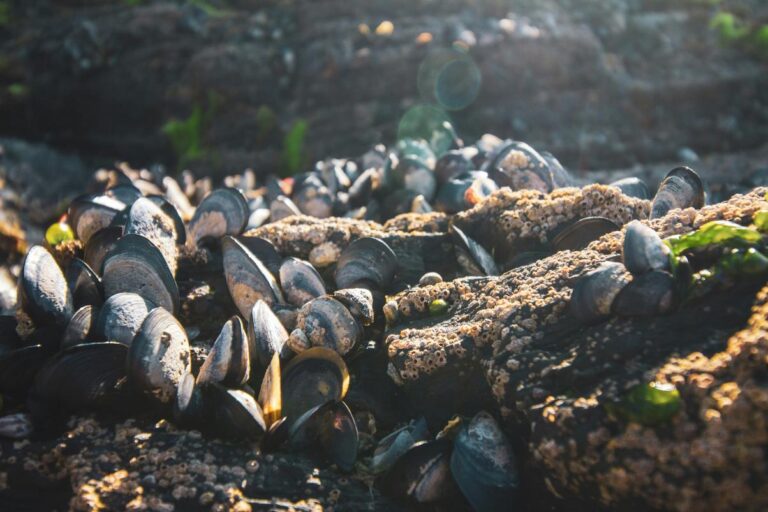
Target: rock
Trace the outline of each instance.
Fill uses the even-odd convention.
[[[629,505],[690,511],[705,504],[708,510],[761,509],[768,506],[768,460],[764,451],[768,396],[761,382],[768,346],[768,289],[758,282],[681,307],[671,315],[640,320],[614,318],[598,326],[582,328],[569,317],[567,307],[575,278],[620,254],[624,233],[614,231],[580,251],[564,251],[499,276],[472,280],[461,279],[403,292],[395,297],[400,321],[388,329],[389,374],[411,398],[421,400],[432,423],[440,424],[459,407],[477,410],[485,398],[494,397],[507,428],[532,455],[524,487],[545,486],[556,495],[619,508]],[[655,381],[676,385],[682,399],[681,411],[666,424],[649,428],[617,418],[608,411],[635,385]],[[721,219],[748,224],[755,212],[768,207],[763,187],[701,210],[676,210],[648,224],[663,237],[688,232],[710,220]],[[425,313],[429,303],[438,297],[448,301],[453,316],[432,318]],[[496,236],[515,237],[520,231],[496,223]],[[461,215],[481,223],[483,204]],[[536,198],[542,208],[558,202],[556,194]],[[484,205],[493,219],[493,197]],[[456,393],[472,385],[472,393]]]
[[[333,472],[316,469],[311,462],[298,456],[283,453],[261,454],[256,446],[205,439],[199,432],[178,430],[164,420],[157,422],[144,418],[116,422],[107,418],[73,417],[64,433],[54,439],[29,443],[0,440],[0,499],[8,510],[66,509],[73,510],[122,510],[146,507],[155,510],[193,510],[208,511],[214,508],[243,511],[273,507],[303,510],[320,510],[330,507],[340,510],[396,510],[395,506],[360,481],[339,476]]]

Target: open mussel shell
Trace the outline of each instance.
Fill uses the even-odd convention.
[[[620,226],[610,219],[603,217],[586,217],[579,220],[560,230],[552,239],[552,246],[555,251],[568,250],[574,251],[584,249],[592,242],[598,239],[608,233],[619,230]]]
[[[300,417],[291,427],[288,434],[288,441],[291,448],[297,450],[320,448],[328,461],[337,465],[342,471],[351,471],[357,458],[359,435],[356,423],[350,409],[343,401],[331,402],[312,408]]]
[[[322,278],[314,266],[307,262],[294,257],[290,257],[285,259],[279,269],[280,283],[286,300],[293,305],[299,307],[316,298],[326,295],[325,284]]]
[[[176,243],[183,246],[186,242],[186,227],[179,211],[176,206],[162,195],[151,195],[146,197],[153,202],[157,206],[171,219],[174,225],[175,229]]]
[[[266,368],[275,353],[286,359],[290,353],[286,344],[289,335],[281,322],[272,311],[267,303],[261,300],[257,300],[253,307],[250,315],[249,334],[251,360],[261,368]]]
[[[291,426],[305,413],[311,409],[331,401],[337,402],[343,399],[347,392],[349,385],[349,375],[346,364],[336,352],[322,347],[314,347],[303,352],[291,360],[284,368],[281,381],[282,399],[282,415],[287,418],[287,427]]]
[[[592,324],[607,318],[611,313],[611,307],[615,298],[629,281],[627,271],[622,264],[614,262],[604,262],[596,269],[579,278],[574,287],[570,303],[570,309],[575,318],[585,324]]]
[[[231,388],[236,388],[245,384],[250,377],[250,361],[248,339],[242,321],[239,316],[233,316],[224,325],[200,370],[197,379],[197,384],[203,384],[211,382],[215,382]]]
[[[468,275],[479,275],[494,276],[499,274],[499,270],[491,254],[477,242],[468,236],[459,228],[452,224],[450,230],[456,251],[457,261]]]
[[[623,194],[627,196],[647,200],[651,199],[651,194],[645,182],[636,177],[627,177],[610,183],[609,185],[620,189]]]
[[[371,282],[380,289],[386,289],[390,284],[397,268],[397,258],[394,252],[387,243],[378,238],[370,237],[358,238],[343,250],[338,261],[334,276],[336,284],[339,289],[355,287],[356,284],[367,281]]]
[[[331,297],[325,296],[313,300],[302,307],[298,313],[296,328],[289,337],[288,344],[294,352],[300,352],[310,347],[325,347],[333,350],[344,356],[362,339],[363,331],[361,326],[352,314],[342,303]]]
[[[22,309],[33,321],[38,326],[47,325],[66,326],[74,311],[73,298],[64,275],[52,255],[43,246],[33,246],[25,257],[22,267],[18,293]]]
[[[659,271],[651,271],[644,274],[637,276],[622,289],[613,302],[611,311],[618,316],[627,317],[645,317],[666,314],[673,310],[677,303],[677,295],[674,277],[669,272]]]
[[[132,234],[141,235],[152,243],[161,253],[172,275],[176,273],[178,256],[177,241],[178,235],[176,226],[173,219],[166,214],[163,210],[150,199],[141,197],[130,208],[124,230],[124,234]]]
[[[344,288],[333,293],[333,297],[344,305],[354,317],[358,319],[363,325],[371,325],[374,321],[374,301],[372,292],[365,288]]]
[[[192,240],[198,245],[206,239],[217,239],[227,235],[237,235],[242,232],[248,220],[250,213],[246,199],[239,190],[232,188],[220,188],[208,194],[198,206],[189,224],[189,233]]]
[[[388,471],[415,443],[430,440],[430,435],[426,420],[422,417],[389,434],[380,440],[374,452],[371,463],[371,469],[376,473],[382,473]]]
[[[22,397],[29,390],[38,371],[47,359],[49,354],[41,344],[20,347],[0,355],[0,392],[6,397]]]
[[[179,309],[180,300],[178,287],[168,266],[162,254],[149,240],[142,236],[134,234],[128,234],[119,240],[104,262],[103,283],[105,296],[109,297],[117,293],[126,292],[136,293],[158,306],[162,307],[175,314]]]
[[[450,462],[452,449],[451,443],[447,438],[433,441],[421,442],[414,443],[382,479],[381,486],[386,493],[399,499],[413,503],[424,504],[447,502],[458,495],[458,491],[451,474]]]
[[[283,261],[282,257],[273,244],[265,238],[252,236],[241,236],[236,239],[244,246],[265,265],[274,276],[279,275],[280,267]]]
[[[177,387],[183,376],[189,371],[191,366],[190,349],[187,335],[183,327],[170,312],[158,306],[149,313],[129,348],[127,364],[129,378],[135,387],[151,394],[161,402],[167,403],[175,397]]]
[[[670,249],[654,230],[638,221],[632,221],[628,225],[626,230],[622,253],[624,265],[633,275],[638,276],[653,270],[670,270]]]
[[[76,258],[70,264],[66,273],[66,278],[68,285],[73,297],[73,305],[76,310],[86,305],[99,306],[104,302],[103,290],[101,280],[95,272],[83,260]]]
[[[698,209],[705,205],[705,193],[702,181],[696,172],[687,167],[678,167],[669,172],[661,183],[651,206],[650,218],[655,219],[663,216],[672,209],[681,209],[691,207]]]
[[[149,313],[156,305],[135,293],[120,293],[112,296],[105,302],[96,317],[92,330],[92,337],[101,340],[117,341],[126,345],[130,345],[138,332]]]
[[[242,390],[228,389],[216,383],[208,383],[202,390],[209,420],[211,422],[207,427],[221,437],[236,439],[257,439],[263,435],[267,428],[261,407],[250,394]]]
[[[86,243],[84,247],[84,260],[93,271],[99,275],[103,275],[103,263],[107,256],[114,248],[118,241],[122,237],[123,229],[114,225],[100,230],[92,235]]]
[[[36,403],[48,404],[51,408],[63,413],[116,405],[123,394],[123,385],[126,375],[125,363],[128,349],[124,344],[113,342],[99,342],[76,345],[60,352],[46,362],[35,377],[32,394]]]
[[[65,349],[78,344],[90,341],[99,312],[99,308],[89,305],[85,305],[76,311],[70,320],[65,330],[60,343],[61,349]]]
[[[272,201],[270,205],[270,218],[272,222],[276,222],[285,218],[296,215],[301,215],[301,212],[294,202],[290,198],[280,195]]]
[[[284,302],[282,294],[274,277],[261,260],[252,254],[243,244],[233,237],[228,236],[222,239],[223,263],[225,277],[230,294],[235,304],[243,317],[248,318],[257,300],[263,300],[269,305]]]
[[[116,216],[126,208],[126,204],[116,198],[105,195],[101,196],[82,196],[74,200],[70,205],[68,215],[69,222],[78,237],[82,242],[87,244],[91,236],[100,230],[111,225]]]
[[[479,412],[467,426],[462,427],[455,439],[450,465],[453,476],[458,486],[475,511],[479,512],[500,510],[512,508],[516,500],[519,478],[517,463],[510,443],[493,417],[485,412]]]

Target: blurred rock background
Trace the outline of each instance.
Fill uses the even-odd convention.
[[[524,140],[539,149],[551,151],[573,171],[622,168],[661,162],[694,161],[707,154],[741,152],[758,148],[768,140],[768,33],[743,36],[745,30],[759,31],[768,21],[768,5],[757,0],[349,0],[5,0],[0,3],[0,135],[48,145],[60,152],[78,154],[88,168],[125,159],[135,166],[161,163],[169,168],[221,175],[250,167],[261,173],[299,171],[317,158],[359,155],[378,142],[394,142],[410,107],[426,104],[440,108],[467,141],[486,133]]]

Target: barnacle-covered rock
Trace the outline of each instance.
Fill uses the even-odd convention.
[[[207,511],[214,509],[245,511],[272,508],[300,510],[361,510],[369,508],[392,510],[395,506],[377,491],[359,481],[343,477],[328,469],[316,469],[316,463],[297,454],[264,455],[246,445],[205,438],[198,432],[177,429],[170,423],[141,417],[116,423],[89,417],[75,417],[61,435],[49,440],[32,443],[0,439],[0,499],[9,510],[122,510],[139,509]]]
[[[686,510],[705,504],[711,510],[760,509],[768,504],[767,458],[764,451],[768,396],[761,380],[768,351],[768,288],[755,295],[763,284],[758,281],[685,303],[671,314],[637,319],[617,317],[587,328],[574,320],[567,307],[577,278],[608,260],[620,258],[624,232],[609,233],[582,251],[564,251],[496,277],[456,280],[408,290],[394,297],[398,318],[388,326],[389,375],[420,405],[430,423],[440,423],[461,407],[479,410],[483,387],[476,382],[478,374],[501,412],[506,430],[520,433],[532,455],[531,461],[546,486],[558,495],[576,497],[615,508],[633,502],[643,507]],[[754,212],[767,207],[764,188],[700,210],[677,210],[648,224],[663,237],[688,232],[707,221],[722,219],[748,225]],[[629,414],[622,410],[629,396],[637,401],[636,387],[650,385],[679,392],[680,406],[656,415],[653,402],[645,403],[645,412]],[[429,303],[440,298],[449,304],[451,316],[429,317]],[[460,393],[474,381],[472,397]]]

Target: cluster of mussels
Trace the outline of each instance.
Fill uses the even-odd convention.
[[[68,210],[68,222],[78,241],[74,259],[35,245],[25,258],[19,278],[19,313],[2,319],[0,347],[0,394],[29,411],[0,418],[0,435],[23,437],[72,412],[116,408],[125,411],[130,403],[148,404],[177,423],[219,437],[259,441],[262,450],[289,448],[317,454],[346,471],[355,468],[360,442],[358,421],[348,405],[352,360],[367,348],[365,340],[380,339],[385,322],[397,314],[385,300],[398,269],[398,258],[386,242],[373,237],[358,238],[344,248],[329,272],[320,273],[310,262],[282,255],[267,239],[243,235],[244,231],[297,214],[381,220],[406,212],[457,212],[471,207],[500,187],[529,188],[546,193],[574,182],[555,158],[518,141],[503,141],[487,134],[472,146],[459,143],[438,157],[427,142],[406,139],[389,152],[379,146],[358,160],[331,160],[318,163],[313,171],[288,179],[269,178],[259,187],[252,171],[225,179],[226,188],[212,189],[209,180],[176,179],[154,172],[122,169],[108,173],[99,191],[75,199]],[[382,486],[394,494],[423,504],[461,495],[478,511],[505,507],[518,485],[514,454],[495,418],[484,412],[449,427],[432,440],[422,422],[413,422],[380,440],[368,470],[381,476]],[[625,264],[638,278],[609,299],[603,288],[626,283],[615,264],[585,280],[573,294],[585,320],[593,321],[611,310],[665,283],[664,248],[649,229],[633,224],[625,250]],[[199,255],[224,275],[235,315],[226,321],[203,360],[195,355],[188,331],[180,321],[182,306],[176,274]],[[664,180],[652,203],[653,218],[671,209],[704,204],[701,182],[692,170],[676,169]],[[500,271],[491,253],[457,227],[451,226],[457,260],[467,275],[496,275]],[[586,218],[570,226],[553,241],[555,250],[580,247],[619,226],[607,219]],[[648,199],[648,188],[632,177],[613,184],[626,194]],[[423,286],[443,279],[431,271],[418,282]],[[665,296],[650,303],[654,308],[668,307],[672,299]],[[370,379],[371,368],[363,367],[361,380]],[[379,372],[386,381],[385,363]],[[385,352],[374,341],[377,354]]]
[[[584,275],[574,286],[570,309],[576,319],[586,324],[596,323],[612,315],[624,317],[638,317],[658,315],[668,313],[676,307],[680,298],[680,289],[686,285],[690,273],[681,271],[678,264],[673,272],[672,250],[654,230],[638,221],[632,221],[627,225],[622,252],[622,262],[606,261],[596,269]],[[657,218],[671,209],[683,206],[701,207],[704,203],[704,190],[698,175],[690,169],[681,167],[672,170],[662,182],[651,208],[651,218]]]

